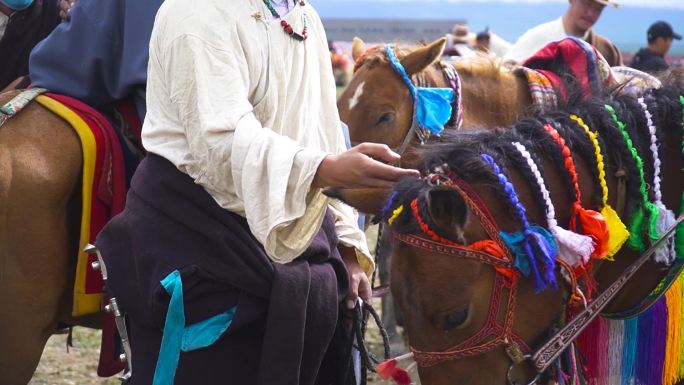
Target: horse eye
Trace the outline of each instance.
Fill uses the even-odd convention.
[[[375,125],[378,126],[380,125],[392,123],[395,119],[396,115],[394,112],[385,112],[381,114],[377,120]]]
[[[444,331],[449,331],[460,326],[467,320],[469,314],[469,310],[470,309],[466,308],[449,314],[444,317]]]

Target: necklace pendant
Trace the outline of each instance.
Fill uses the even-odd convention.
[[[257,11],[251,15],[256,21],[261,21],[262,17],[263,17],[261,13],[262,12]]]

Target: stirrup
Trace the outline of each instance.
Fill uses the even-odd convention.
[[[120,376],[120,380],[125,383],[132,377],[132,360],[131,349],[125,321],[125,313],[122,312],[115,297],[112,296],[109,300],[108,304],[104,306],[104,311],[108,313],[113,313],[116,327],[119,334],[124,352],[119,358],[121,361],[126,363],[126,367],[122,376]],[[103,292],[106,292],[107,288],[107,270],[103,259],[98,249],[93,244],[87,244],[83,251],[87,253],[96,255],[98,261],[93,261],[91,265],[94,270],[101,272],[104,284]]]

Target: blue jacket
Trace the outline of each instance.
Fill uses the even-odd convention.
[[[69,19],[61,24],[45,39],[34,48],[29,59],[30,78],[34,86],[46,88],[54,92],[71,96],[96,108],[118,100],[133,96],[141,119],[145,116],[145,88],[147,77],[147,67],[149,56],[148,48],[155,17],[163,0],[79,0],[71,11]]]

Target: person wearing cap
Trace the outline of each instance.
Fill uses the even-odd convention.
[[[670,49],[674,39],[681,40],[682,35],[675,33],[671,25],[664,21],[657,21],[650,26],[647,32],[648,47],[639,50],[633,59],[630,66],[641,71],[653,73],[667,70],[669,66],[664,57]]]
[[[48,35],[61,21],[59,14],[58,0],[0,0],[0,51],[2,55],[0,62],[0,91],[20,77],[28,73],[28,65],[29,55],[34,46]]]
[[[623,65],[622,55],[617,47],[606,38],[594,32],[592,28],[599,18],[606,5],[618,9],[618,4],[609,0],[569,0],[569,5],[567,11],[562,17],[535,27],[524,33],[516,42],[506,55],[504,60],[519,63],[523,62],[549,43],[560,40],[569,36],[574,36],[582,39],[595,47],[604,57],[611,67]]]

